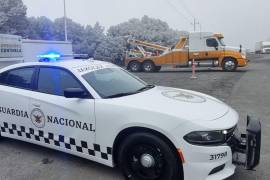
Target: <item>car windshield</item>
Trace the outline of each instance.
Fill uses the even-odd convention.
[[[225,42],[224,42],[223,38],[218,38],[220,45],[225,46],[226,46]]]
[[[104,68],[106,69],[102,69],[90,72],[82,76],[96,92],[103,98],[111,98],[125,96],[141,92],[142,91],[155,87],[151,85],[148,85],[143,81],[131,74],[120,68]]]

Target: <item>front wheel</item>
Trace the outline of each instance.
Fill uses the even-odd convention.
[[[181,173],[180,169],[181,165],[175,152],[167,143],[160,138],[154,135],[147,133],[137,133],[131,135],[125,139],[120,148],[118,158],[119,165],[126,179],[131,180],[170,180],[181,179]]]
[[[235,59],[231,58],[225,58],[222,63],[222,67],[223,71],[236,71],[237,67],[237,61]]]

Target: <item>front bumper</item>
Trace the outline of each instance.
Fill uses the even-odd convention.
[[[247,119],[247,126],[245,134],[240,134],[236,127],[231,136],[230,137],[225,144],[218,146],[195,146],[191,145],[188,147],[188,151],[183,152],[186,159],[185,163],[183,164],[185,180],[193,179],[200,180],[225,179],[233,175],[235,171],[235,165],[240,165],[244,167],[249,170],[255,168],[259,163],[260,158],[261,136],[261,125],[259,121],[249,117]],[[222,155],[226,152],[226,156]],[[214,161],[212,158],[214,155]]]
[[[247,118],[247,125],[246,134],[241,134],[236,131],[232,137],[228,142],[228,145],[231,147],[233,156],[233,163],[244,166],[247,170],[251,170],[253,169],[259,164],[260,160],[261,139],[261,126],[260,121],[249,116]]]
[[[248,62],[248,60],[243,58],[239,58],[237,59],[238,65],[239,67],[243,67],[247,66]]]

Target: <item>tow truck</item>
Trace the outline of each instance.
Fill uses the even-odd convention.
[[[261,143],[261,125],[259,119],[247,117],[247,128],[245,133],[240,133],[238,129],[239,116],[237,112],[220,100],[205,94],[189,90],[158,86],[148,84],[122,68],[107,62],[94,60],[82,59],[59,60],[61,55],[48,54],[40,56],[45,61],[18,64],[7,67],[0,70],[0,136],[21,140],[74,155],[112,167],[119,166],[126,179],[139,180],[209,180],[224,179],[234,174],[236,165],[241,165],[248,169],[253,169],[259,164]]]
[[[167,47],[155,44],[134,39],[129,39],[128,43],[135,46],[135,50],[140,51],[142,56],[130,56],[130,52],[127,53],[125,60],[125,64],[128,70],[135,72],[141,72],[139,71],[150,72],[159,71],[162,66],[171,66],[177,68],[182,68],[191,67],[194,59],[197,67],[221,67],[225,71],[236,71],[238,67],[243,67],[247,65],[246,53],[242,46],[238,47],[232,47],[226,46],[223,40],[224,36],[220,33],[204,32],[195,32],[193,33],[184,33],[180,38],[179,42],[172,47]],[[149,49],[149,48],[159,53],[151,54],[147,54],[145,49]]]

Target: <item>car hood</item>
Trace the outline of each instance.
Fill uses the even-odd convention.
[[[180,89],[158,86],[154,88],[131,96],[126,96],[122,98],[116,98],[120,100],[122,105],[124,104],[127,106],[132,106],[135,108],[140,108],[143,110],[166,114],[185,120],[192,121],[211,121],[220,118],[226,114],[229,110],[229,106],[215,98],[198,92],[188,90]]]

